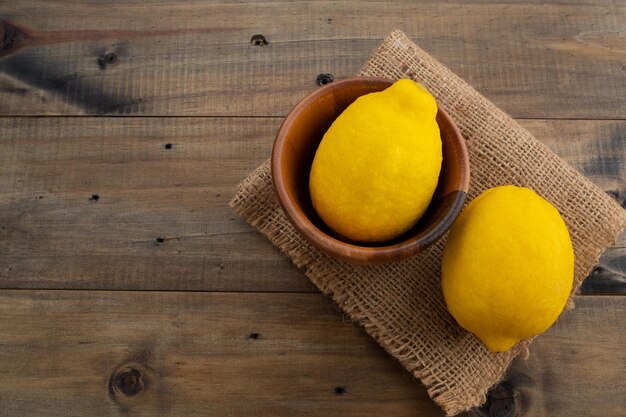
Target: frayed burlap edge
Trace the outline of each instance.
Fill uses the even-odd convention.
[[[388,352],[402,363],[404,367],[423,382],[430,396],[450,416],[483,404],[488,389],[502,378],[511,360],[521,352],[527,354],[530,341],[523,341],[507,352],[493,355],[472,335],[459,328],[446,310],[439,287],[439,261],[445,238],[414,258],[392,264],[375,266],[356,266],[326,256],[309,245],[290,224],[277,202],[271,180],[270,163],[266,161],[242,183],[230,206],[292,259],[324,294],[330,295],[351,319],[359,323]],[[560,210],[568,226],[574,245],[576,257],[574,293],[606,247],[613,243],[626,222],[624,210],[609,197],[562,161],[514,121],[450,71],[412,43],[402,32],[395,31],[382,43],[362,69],[360,75],[379,76],[393,79],[412,78],[424,84],[446,108],[455,120],[466,138],[472,166],[472,178],[469,199],[474,197],[486,188],[507,183],[529,186],[546,198]]]

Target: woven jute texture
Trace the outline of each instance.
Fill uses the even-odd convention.
[[[396,263],[373,266],[357,266],[328,257],[309,245],[290,224],[277,202],[271,180],[269,160],[243,181],[231,205],[241,216],[294,261],[323,293],[331,296],[349,317],[360,324],[390,354],[425,385],[430,396],[450,416],[480,405],[485,401],[488,389],[502,378],[512,359],[527,348],[529,340],[519,343],[506,353],[491,354],[478,339],[458,326],[446,309],[440,286],[440,261],[445,238],[418,255]],[[621,206],[561,160],[512,119],[444,66],[415,45],[399,30],[384,40],[361,70],[359,75],[384,77],[390,79],[411,78],[423,84],[449,112],[466,139],[471,163],[471,183],[468,201],[487,188],[504,184],[513,184],[532,188],[559,209],[567,224],[575,249],[575,292],[607,246],[613,243],[626,223],[626,215]]]

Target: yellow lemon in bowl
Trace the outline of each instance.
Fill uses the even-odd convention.
[[[384,242],[400,236],[411,228],[425,212],[431,200],[437,185],[442,161],[442,146],[439,128],[436,121],[437,105],[432,95],[413,80],[398,80],[384,91],[368,94],[360,97],[338,116],[324,136],[316,152],[310,173],[309,186],[313,207],[324,222],[336,233],[351,240],[362,242]]]
[[[565,306],[572,289],[574,268],[574,255],[571,240],[565,223],[556,208],[529,188],[508,185],[488,189],[468,204],[451,228],[442,258],[441,282],[444,298],[450,313],[462,327],[475,334],[493,352],[506,351],[519,341],[547,330],[556,320]]]

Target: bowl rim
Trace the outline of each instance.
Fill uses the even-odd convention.
[[[448,123],[456,137],[458,157],[463,161],[459,175],[459,183],[456,188],[458,192],[441,219],[422,235],[413,237],[396,243],[384,246],[361,246],[340,240],[328,234],[316,226],[305,213],[299,210],[287,191],[284,179],[284,172],[280,160],[287,143],[287,134],[296,119],[310,103],[334,90],[352,84],[365,82],[382,84],[390,86],[395,80],[376,77],[351,77],[334,81],[315,90],[303,97],[289,112],[279,128],[274,141],[271,158],[271,175],[274,188],[280,205],[291,223],[302,236],[314,246],[325,253],[352,263],[369,264],[395,261],[409,257],[421,251],[440,238],[449,228],[460,213],[466,198],[469,187],[470,175],[469,158],[464,138],[454,121],[439,102],[437,102],[439,113]],[[441,200],[455,191],[440,197]]]

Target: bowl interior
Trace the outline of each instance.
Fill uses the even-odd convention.
[[[437,119],[441,132],[443,159],[438,185],[428,210],[416,225],[403,235],[391,241],[369,244],[351,241],[335,233],[325,225],[313,208],[309,192],[309,174],[317,148],[327,130],[337,117],[353,102],[362,95],[383,90],[392,84],[391,80],[362,78],[337,81],[317,90],[297,104],[287,117],[279,130],[274,146],[272,166],[274,180],[281,204],[297,229],[319,248],[336,255],[353,260],[357,250],[370,261],[374,258],[386,259],[392,251],[399,252],[396,256],[406,256],[402,251],[415,252],[416,247],[428,245],[444,232],[438,233],[440,227],[448,228],[458,213],[450,213],[458,207],[459,212],[463,201],[459,203],[458,192],[467,192],[469,172],[461,168],[459,161],[468,159],[460,134],[445,111],[439,106]],[[445,225],[447,217],[453,217]]]

